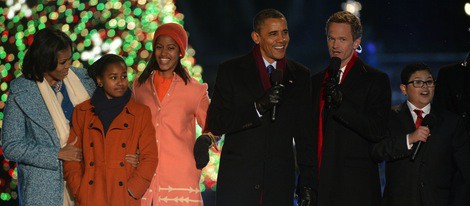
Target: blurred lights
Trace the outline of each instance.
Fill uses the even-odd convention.
[[[466,3],[465,4],[464,9],[466,14],[469,16],[470,16],[470,3],[468,2]]]
[[[353,14],[358,17],[360,17],[360,11],[362,8],[362,6],[360,2],[353,0],[348,0],[344,3],[342,3],[342,6],[343,10],[347,11]]]

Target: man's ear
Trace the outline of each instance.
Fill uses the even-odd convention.
[[[359,39],[354,40],[353,44],[353,48],[356,50],[360,44],[361,42],[361,38],[357,38]]]
[[[402,94],[407,95],[406,89],[406,85],[402,84],[400,84],[400,89],[402,93]]]
[[[259,44],[260,40],[260,37],[258,33],[254,31],[251,33],[251,36],[255,44]]]

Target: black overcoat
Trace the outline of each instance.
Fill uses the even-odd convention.
[[[313,147],[312,119],[309,71],[306,67],[288,59],[282,81],[285,87],[281,98],[281,102],[277,109],[276,120],[271,122],[271,113],[269,112],[260,117],[255,108],[255,101],[262,97],[265,93],[253,53],[250,54],[224,62],[219,67],[213,95],[209,109],[207,123],[210,131],[216,134],[225,134],[225,138],[221,156],[218,177],[216,197],[216,205],[231,206],[244,206],[259,205],[261,198],[263,205],[292,205],[294,194],[296,178],[296,157],[300,172],[299,184],[313,187],[315,173],[315,151]],[[295,140],[295,148],[292,141]]]
[[[391,104],[391,92],[389,79],[386,74],[365,64],[359,57],[341,84],[341,90],[343,94],[343,100],[339,108],[329,112],[324,121],[322,159],[321,168],[319,174],[318,197],[318,206],[376,206],[380,204],[380,182],[377,162],[372,159],[371,154],[374,144],[381,141],[386,135],[388,116]],[[326,70],[312,76],[312,94],[314,106],[314,119],[318,120],[321,86]],[[314,133],[318,133],[318,122],[316,120]]]

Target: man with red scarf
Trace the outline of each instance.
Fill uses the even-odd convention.
[[[388,76],[384,73],[365,64],[355,51],[361,43],[362,28],[360,19],[348,12],[342,11],[334,14],[327,20],[326,27],[327,43],[330,56],[339,58],[341,62],[339,69],[330,68],[318,73],[312,77],[312,96],[314,105],[315,133],[317,149],[319,179],[318,189],[318,206],[375,206],[380,205],[380,186],[378,165],[371,157],[371,150],[374,144],[383,139],[387,132],[387,123],[391,102],[391,90]]]
[[[302,65],[285,57],[286,51],[289,41],[289,35],[286,19],[282,13],[273,9],[266,9],[261,11],[255,16],[253,24],[254,30],[251,35],[255,45],[251,53],[222,63],[219,67],[213,95],[208,112],[207,121],[208,129],[216,135],[225,134],[225,138],[220,161],[216,197],[216,204],[226,206],[292,205],[294,201],[296,174],[295,163],[296,157],[299,168],[298,189],[302,205],[313,205],[314,199],[312,189],[316,180],[314,172],[316,167],[313,133],[313,125],[310,86],[309,69]],[[282,75],[274,79],[275,73]],[[293,140],[295,141],[295,154]]]

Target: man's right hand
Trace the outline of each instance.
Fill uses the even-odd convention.
[[[336,82],[335,78],[331,77],[326,80],[325,88],[324,89],[324,93],[327,105],[330,108],[337,108],[341,105],[343,97],[341,89],[341,86]]]
[[[269,88],[263,96],[255,102],[256,108],[257,109],[259,113],[263,114],[265,113],[269,110],[273,108],[273,106],[279,103],[281,98],[282,92],[284,88],[285,87],[281,84],[273,86]]]
[[[424,126],[419,126],[414,132],[410,133],[408,137],[409,137],[409,143],[412,144],[413,144],[419,141],[424,142],[426,142],[428,138],[430,135],[430,131],[428,127]]]
[[[199,136],[194,144],[193,153],[195,160],[197,169],[203,169],[208,163],[210,159],[209,154],[209,149],[211,145],[212,141],[210,137],[207,135],[202,134],[204,135]]]

